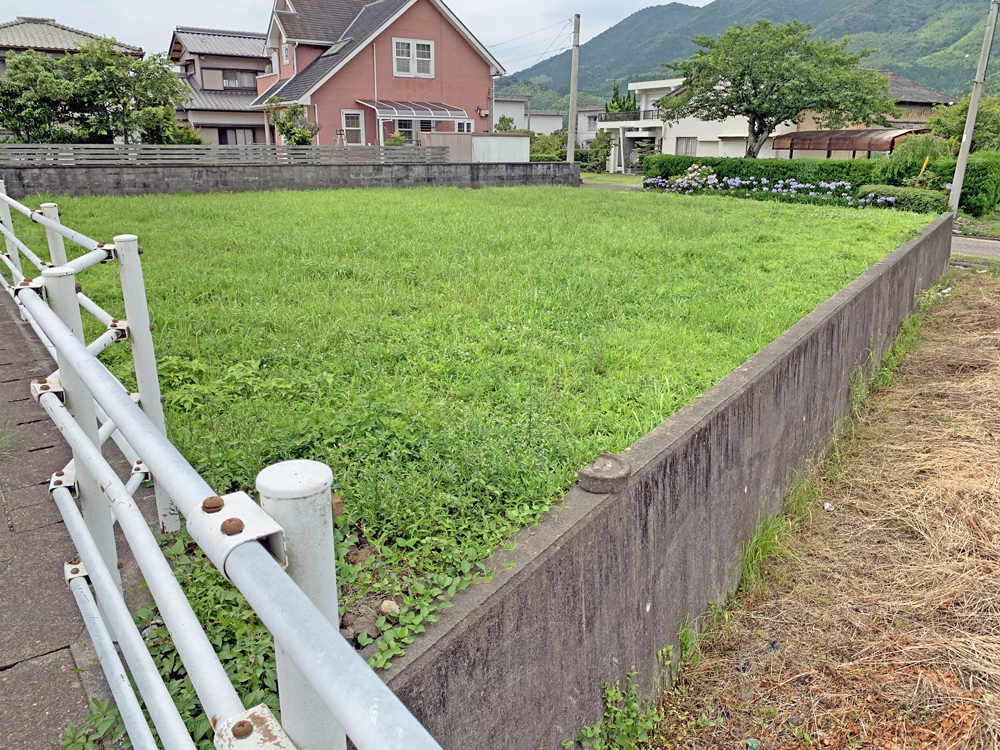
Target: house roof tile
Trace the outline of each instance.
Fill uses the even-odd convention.
[[[56,51],[75,51],[88,42],[101,38],[101,36],[56,23],[52,18],[18,17],[13,21],[0,23],[0,51],[30,49]],[[139,47],[120,43],[116,43],[114,48],[119,52],[133,56],[141,57],[145,52]]]
[[[251,91],[233,91],[205,90],[198,87],[191,76],[179,75],[178,78],[185,84],[191,99],[183,108],[187,110],[238,111],[252,111],[251,107],[257,95]]]
[[[954,104],[960,101],[955,97],[906,78],[888,70],[879,70],[878,73],[890,76],[889,91],[891,97],[899,102],[905,102],[931,104],[945,103]]]
[[[267,34],[259,33],[185,27],[178,26],[174,33],[174,37],[190,53],[240,57],[268,57],[264,48]]]

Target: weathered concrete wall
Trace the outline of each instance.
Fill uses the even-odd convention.
[[[553,163],[507,164],[362,165],[287,166],[283,165],[249,165],[142,167],[78,167],[58,166],[42,168],[0,167],[0,179],[4,179],[9,196],[19,199],[30,194],[45,192],[61,195],[137,195],[188,192],[202,193],[337,188],[448,186],[470,188],[525,185],[559,185],[578,186],[580,182],[580,164]]]
[[[593,495],[575,487],[541,525],[518,534],[516,548],[495,557],[496,576],[488,583],[470,587],[385,675],[387,682],[446,749],[551,750],[602,716],[602,683],[624,678],[631,665],[638,667],[640,684],[648,696],[659,674],[655,652],[675,642],[679,628],[688,616],[696,617],[738,585],[740,545],[751,536],[759,516],[776,512],[790,479],[826,446],[848,410],[852,371],[880,356],[914,306],[914,298],[945,270],[950,252],[951,220],[949,214],[929,226],[921,237],[897,249],[690,405],[627,450],[633,474],[627,490],[617,495]]]

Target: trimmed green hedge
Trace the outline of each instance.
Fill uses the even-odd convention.
[[[897,209],[917,213],[927,213],[940,214],[949,210],[948,197],[941,192],[918,188],[883,185],[863,185],[856,191],[862,202],[878,205],[887,202]]]
[[[710,166],[721,179],[736,177],[741,179],[766,178],[771,181],[793,179],[808,183],[844,181],[851,183],[857,195],[857,186],[889,183],[894,187],[900,187],[902,182],[918,175],[921,164],[902,170],[889,170],[882,159],[829,160],[811,159],[756,159],[709,157],[692,157],[661,154],[647,157],[644,162],[645,178],[657,177],[672,178],[683,174],[694,164]],[[966,172],[961,208],[974,216],[981,216],[994,210],[1000,202],[1000,151],[983,151],[971,155]],[[927,169],[948,183],[953,179],[957,162],[954,158],[931,162]]]
[[[557,153],[545,153],[543,154],[530,154],[530,162],[556,162],[561,161]],[[564,156],[562,160],[566,160]]]
[[[807,183],[847,181],[854,185],[872,182],[878,162],[873,160],[767,159],[748,159],[742,158],[677,156],[662,154],[647,157],[644,161],[644,173],[646,177],[662,177],[671,178],[683,174],[694,164],[710,166],[720,178],[738,178],[742,179],[765,178],[771,181],[794,179]]]

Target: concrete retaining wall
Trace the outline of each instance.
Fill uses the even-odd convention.
[[[945,270],[950,252],[951,220],[947,214],[869,270],[701,397],[632,446],[625,454],[633,469],[628,489],[617,495],[593,495],[575,487],[541,525],[518,534],[514,551],[498,553],[493,563],[498,572],[491,582],[467,588],[385,676],[385,680],[447,750],[552,750],[603,715],[602,683],[622,678],[635,664],[641,689],[649,696],[659,675],[655,652],[676,641],[678,629],[688,616],[696,617],[738,585],[740,545],[751,536],[759,516],[777,511],[791,477],[825,448],[848,410],[852,371],[880,356],[915,305],[914,298]]]
[[[510,163],[504,164],[356,165],[222,165],[151,167],[122,166],[118,167],[56,166],[41,168],[0,167],[0,179],[4,179],[9,196],[19,199],[29,194],[47,192],[59,195],[137,195],[188,192],[200,193],[337,188],[447,186],[470,188],[527,185],[559,185],[578,186],[580,182],[580,164],[554,163]]]

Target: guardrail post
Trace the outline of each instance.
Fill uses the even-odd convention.
[[[149,419],[162,434],[166,435],[166,429],[152,335],[153,326],[151,326],[140,258],[140,250],[136,235],[118,235],[114,239],[121,280],[124,303],[141,407]],[[154,475],[154,487],[160,528],[162,532],[174,532],[180,529],[180,514],[167,494],[158,484]]]
[[[106,565],[119,586],[120,582],[112,518],[110,506],[84,463],[74,454],[74,462],[79,489],[83,517]],[[47,267],[42,272],[49,303],[53,311],[81,342],[85,343],[81,314],[76,294],[76,275],[74,269],[62,267]],[[90,390],[67,362],[64,355],[57,350],[57,362],[60,372],[59,376],[64,392],[67,409],[86,434],[88,439],[101,451],[100,439],[94,399]]]
[[[5,236],[6,251],[8,256],[12,263],[19,273],[23,273],[21,266],[19,250],[9,238]],[[9,232],[13,233],[14,229],[9,205],[5,201],[0,201],[0,222]],[[6,196],[7,194],[4,181],[0,179],[0,194]]]
[[[64,266],[67,262],[67,257],[63,237],[53,229],[47,227],[45,228],[50,254],[50,261],[55,266]],[[57,204],[53,203],[46,203],[41,206],[43,216],[56,222],[60,222]]]
[[[262,508],[283,527],[288,574],[331,623],[339,627],[338,595],[331,498],[332,470],[320,462],[297,460],[276,464],[261,471],[255,480]],[[282,724],[287,734],[299,750],[344,750],[347,741],[344,730],[276,639],[276,657]]]

